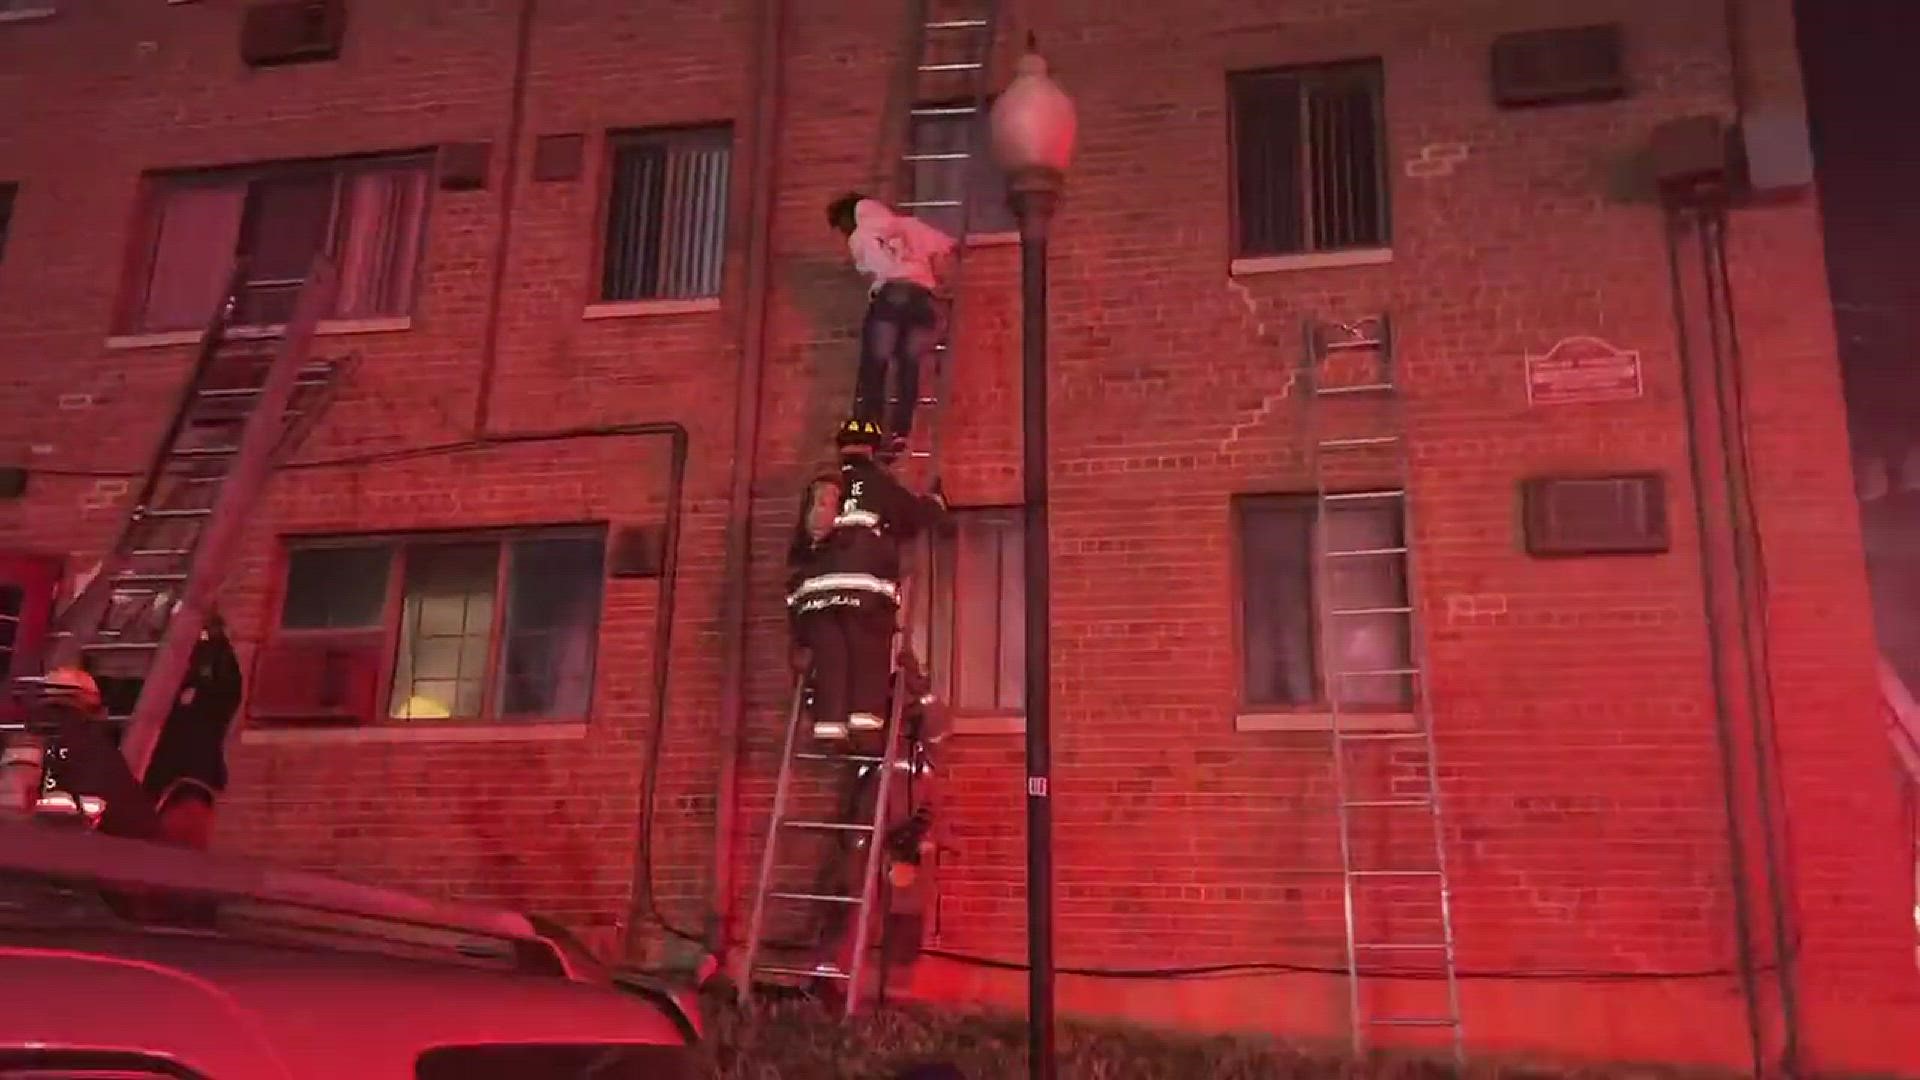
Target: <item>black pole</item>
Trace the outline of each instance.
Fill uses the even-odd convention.
[[[1034,1080],[1052,1080],[1055,1076],[1051,814],[1048,500],[1047,369],[1047,268],[1048,234],[1059,190],[1059,176],[1037,171],[1014,178],[1011,200],[1019,225],[1022,244],[1022,311],[1023,548],[1025,585],[1025,749],[1027,769],[1028,866],[1027,883],[1029,963],[1029,1076]]]

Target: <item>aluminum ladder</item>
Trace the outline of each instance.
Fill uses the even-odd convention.
[[[904,771],[908,782],[923,760],[923,747],[910,745],[903,728],[908,680],[897,660],[911,639],[918,589],[907,580],[898,613],[891,655],[895,662],[884,749],[879,755],[829,753],[801,749],[807,695],[804,677],[795,680],[789,706],[781,766],[750,919],[740,998],[749,1001],[758,974],[845,982],[844,1010],[852,1016],[864,1002],[864,979],[879,900],[879,868],[885,860],[893,785]],[[969,173],[980,154],[997,11],[994,0],[918,0],[912,7],[917,28],[910,53],[909,96],[900,115],[891,187],[902,190],[916,173],[925,181],[896,207],[950,228],[956,241],[949,284],[960,281],[971,209]],[[762,961],[769,907],[774,903],[839,907],[856,919],[847,967],[823,960],[807,966]],[[864,845],[858,894],[775,888],[782,839],[791,831],[849,835]],[[871,777],[872,811],[861,820],[826,820],[789,817],[795,769],[804,766],[856,771],[846,779],[850,794]],[[941,329],[928,361],[934,365],[931,395],[922,391],[915,408],[926,413],[906,454],[938,486],[943,404],[949,393],[952,333],[956,324],[957,296],[944,297]],[[960,147],[925,148],[915,142],[916,121],[927,119],[966,119],[969,123]],[[844,805],[858,807],[857,793]]]
[[[240,539],[275,465],[303,438],[331,402],[349,362],[310,360],[316,324],[331,310],[339,283],[332,260],[321,254],[308,273],[287,324],[277,337],[237,339],[231,333],[245,275],[239,271],[204,335],[196,361],[120,533],[79,594],[57,616],[48,652],[48,669],[79,663],[101,680],[138,680],[141,689],[130,713],[109,711],[109,720],[125,726],[120,746],[136,779],[143,776],[220,587],[227,576]]]
[[[903,732],[906,697],[905,671],[896,661],[907,634],[915,589],[905,581],[892,647],[895,660],[883,750],[879,755],[807,749],[805,676],[797,679],[787,716],[786,731],[768,834],[763,850],[748,933],[744,972],[738,988],[741,1003],[750,1001],[758,975],[792,979],[820,979],[844,984],[843,1012],[849,1017],[858,1012],[865,999],[865,974],[873,939],[877,904],[881,901],[879,870],[886,858],[891,794],[897,774],[912,766],[914,755]],[[853,920],[852,944],[845,965],[824,957],[808,964],[764,960],[761,952],[775,944],[766,939],[768,911],[776,903],[840,909]],[[796,832],[834,839],[853,839],[861,853],[857,892],[836,892],[822,886],[807,890],[777,886],[784,840]],[[792,816],[790,810],[796,771],[804,767],[837,770],[854,789],[874,771],[870,812],[859,814],[857,797],[844,800],[856,812],[845,818]],[[837,863],[845,854],[837,844],[827,857]]]
[[[912,6],[919,28],[911,58],[910,89],[896,134],[901,152],[891,178],[893,189],[910,193],[896,207],[950,231],[956,242],[950,270],[950,287],[961,281],[973,208],[969,183],[975,161],[985,153],[984,138],[992,52],[997,26],[998,4],[993,0],[918,0]],[[943,299],[941,328],[928,361],[934,366],[931,395],[922,390],[917,407],[931,410],[925,424],[915,424],[922,444],[908,448],[909,459],[923,462],[929,476],[937,477],[943,425],[940,408],[950,389],[952,335],[957,324],[958,290]],[[915,141],[918,120],[967,120],[966,136],[958,147],[924,148]],[[923,174],[925,184],[913,184],[914,174]],[[929,385],[923,370],[920,385]]]
[[[1389,317],[1383,314],[1344,323],[1306,319],[1301,401],[1315,496],[1313,580],[1323,692],[1331,718],[1330,751],[1339,850],[1351,1038],[1356,1056],[1365,1054],[1384,1028],[1423,1029],[1446,1037],[1457,1066],[1465,1062],[1450,884],[1414,566],[1411,473],[1404,402]],[[1398,561],[1400,586],[1386,596],[1346,571]],[[1351,668],[1342,645],[1370,628],[1386,649]],[[1368,724],[1362,704],[1409,717],[1412,723]]]

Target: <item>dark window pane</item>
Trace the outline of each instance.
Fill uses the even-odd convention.
[[[249,188],[240,249],[248,261],[247,283],[238,318],[248,324],[283,324],[291,314],[294,299],[317,254],[328,247],[335,201],[336,178],[332,171],[302,172],[255,181]]]
[[[1311,500],[1281,498],[1245,501],[1241,507],[1242,638],[1244,699],[1249,705],[1306,705],[1315,700],[1314,599],[1312,589],[1313,513]]]
[[[288,630],[357,629],[376,627],[381,624],[393,551],[387,546],[313,548],[293,551],[289,556],[286,593],[280,626]]]
[[[0,184],[0,258],[4,258],[17,186],[13,184]]]
[[[1239,223],[1238,254],[1251,256],[1301,251],[1303,244],[1300,154],[1302,147],[1298,81],[1289,75],[1269,74],[1237,78],[1233,87],[1233,114]]]
[[[1238,219],[1237,254],[1266,255],[1384,246],[1388,241],[1388,212],[1381,110],[1381,72],[1376,62],[1238,75],[1231,82]]]
[[[601,294],[608,301],[716,296],[721,288],[730,172],[731,128],[717,127],[625,139],[616,146],[608,197]]]
[[[0,585],[0,677],[5,677],[12,669],[13,647],[17,637],[19,616],[24,604],[24,588],[13,585]]]
[[[396,719],[474,718],[482,714],[498,569],[500,544],[488,543],[425,544],[407,547],[401,630],[388,715]]]
[[[591,696],[603,579],[604,541],[600,536],[525,540],[513,544],[503,656],[500,673],[499,713],[509,716],[581,717],[587,713]]]
[[[975,236],[1015,231],[1016,225],[1008,201],[1007,177],[992,160],[986,133],[986,112],[977,115],[916,117],[912,125],[910,152],[921,155],[969,154],[966,159],[941,158],[907,163],[908,201],[967,201],[964,231]],[[912,209],[914,215],[957,238],[962,230],[962,212],[960,207],[928,207]]]

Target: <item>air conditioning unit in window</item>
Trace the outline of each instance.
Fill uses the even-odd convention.
[[[346,0],[270,0],[248,6],[244,16],[241,35],[242,59],[252,67],[330,60],[338,58],[344,38],[346,21]]]
[[[1492,83],[1496,103],[1505,108],[1608,100],[1626,95],[1627,85],[1624,57],[1624,35],[1618,23],[1511,33],[1497,38],[1492,46]]]
[[[257,655],[248,688],[249,716],[256,720],[361,723],[375,718],[385,638],[380,632],[280,639],[263,647]]]

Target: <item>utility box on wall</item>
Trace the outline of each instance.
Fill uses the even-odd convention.
[[[1521,511],[1526,552],[1537,557],[1562,557],[1619,554],[1647,554],[1667,552],[1670,546],[1663,475],[1655,473],[1593,477],[1546,477],[1527,479],[1521,483]]]
[[[344,39],[346,19],[346,0],[269,0],[249,5],[243,17],[240,46],[243,60],[249,65],[257,67],[332,60],[339,56]]]

